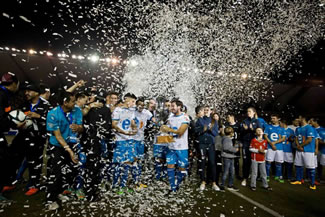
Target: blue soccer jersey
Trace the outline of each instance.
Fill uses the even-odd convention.
[[[277,126],[273,125],[267,125],[264,134],[267,135],[267,136],[271,142],[275,142],[275,141],[279,140],[280,136],[285,136],[284,133],[284,129],[278,125]],[[275,144],[277,150],[283,150],[283,144],[282,142],[280,143]],[[272,148],[270,144],[268,144],[268,149],[272,149]]]
[[[70,124],[75,123],[73,124],[81,125],[82,123],[82,113],[80,113],[77,109],[73,109],[70,113],[64,113],[61,107],[59,106],[58,106],[48,112],[47,117],[47,130],[52,133],[51,134],[49,141],[49,143],[56,146],[61,147],[60,143],[57,140],[53,133],[53,131],[60,130],[61,134],[63,138],[66,142],[70,142],[68,140],[72,133],[70,128]]]
[[[283,151],[286,152],[291,153],[292,151],[292,144],[289,140],[290,137],[294,137],[295,135],[294,131],[290,128],[285,128],[284,130],[284,134],[286,138],[284,142],[283,143]]]
[[[315,141],[316,138],[315,131],[312,126],[311,126],[307,124],[307,125],[297,128],[296,133],[297,138],[298,136],[298,141],[300,145],[309,137],[312,137],[312,141],[308,144],[303,147],[304,148],[304,152],[314,153],[315,151],[316,144]]]
[[[320,141],[321,139],[324,143],[325,139],[325,128],[321,127],[317,127],[319,128],[316,128],[316,132],[317,131],[320,138]],[[320,150],[322,154],[325,154],[325,146],[323,145],[324,146],[320,146]]]

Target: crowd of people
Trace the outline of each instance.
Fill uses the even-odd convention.
[[[108,190],[120,195],[137,190],[141,190],[157,182],[166,182],[170,186],[166,196],[172,196],[180,189],[185,178],[192,173],[200,178],[199,190],[204,191],[210,182],[213,191],[238,191],[234,184],[235,176],[243,186],[249,185],[252,191],[256,191],[256,182],[259,178],[265,191],[272,191],[269,182],[272,173],[273,179],[283,184],[286,178],[292,185],[300,185],[309,179],[311,190],[315,190],[322,177],[322,168],[325,164],[325,129],[320,126],[320,120],[314,117],[308,119],[303,115],[298,116],[290,125],[287,119],[274,113],[270,117],[270,123],[258,116],[254,107],[247,108],[247,117],[239,124],[234,114],[228,114],[223,124],[217,112],[209,104],[195,107],[196,117],[192,118],[187,112],[186,106],[178,99],[164,100],[162,108],[158,108],[156,99],[145,99],[128,92],[122,97],[118,92],[109,92],[103,96],[94,88],[88,93],[78,91],[86,83],[81,80],[71,87],[56,94],[58,99],[56,103],[50,103],[51,91],[47,86],[30,84],[23,87],[24,95],[23,103],[18,106],[12,103],[21,83],[13,73],[6,73],[1,77],[0,92],[0,164],[1,176],[0,187],[1,191],[0,200],[6,200],[4,194],[13,190],[21,178],[24,171],[28,167],[28,181],[26,195],[31,196],[43,189],[46,191],[46,203],[49,210],[57,210],[61,201],[69,200],[71,195],[82,200],[95,201],[99,199],[103,184],[110,186]],[[152,161],[154,172],[151,182],[142,173],[146,161]],[[19,131],[9,146],[6,136],[11,128]],[[47,156],[46,177],[41,177],[44,160],[42,156]],[[24,113],[24,119],[17,119],[18,110]],[[292,171],[295,166],[295,177]],[[304,167],[307,173],[304,177]],[[153,156],[150,160],[148,156]]]

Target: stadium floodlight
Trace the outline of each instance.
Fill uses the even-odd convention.
[[[62,54],[58,53],[60,54],[56,55],[60,58],[62,57]]]
[[[90,61],[96,63],[94,62],[98,62],[99,58],[97,55],[93,55],[89,57],[89,59]]]
[[[38,53],[32,49],[30,49],[29,51],[29,55],[30,53],[32,55]]]
[[[245,80],[246,79],[248,78],[248,74],[246,73],[242,73],[241,76],[241,78]]]
[[[49,56],[53,56],[53,53],[49,52],[47,52],[46,55]]]
[[[9,47],[5,47],[5,50],[10,50],[10,48]]]
[[[109,58],[107,58],[104,60],[108,63],[112,60]]]
[[[113,65],[115,65],[120,61],[116,58],[112,58],[111,61]]]
[[[78,57],[79,61],[80,60],[84,59],[84,57],[80,55]]]
[[[76,59],[78,57],[76,55],[72,55],[72,59]]]
[[[10,50],[15,51],[16,51],[16,48],[13,48]]]

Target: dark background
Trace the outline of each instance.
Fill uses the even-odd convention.
[[[115,3],[104,1],[83,1],[70,8],[72,19],[65,13],[67,5],[50,0],[22,1],[2,1],[0,12],[0,47],[6,47],[24,49],[49,50],[55,53],[63,51],[67,53],[86,54],[96,53],[111,56],[117,56],[123,59],[137,52],[134,48],[128,47],[129,43],[125,43],[125,39],[118,36],[128,30],[128,35],[132,37],[132,28],[125,30],[125,20],[118,16],[118,8]],[[303,48],[298,55],[289,61],[286,67],[287,71],[280,71],[272,78],[275,83],[272,90],[274,97],[270,96],[262,102],[255,103],[264,112],[272,111],[298,113],[305,113],[316,116],[325,117],[325,49],[325,42],[323,38],[313,48]],[[116,73],[122,76],[123,66],[110,67],[97,64],[93,64],[88,61],[70,60],[62,60],[55,56],[50,58],[42,55],[15,54],[15,52],[2,50],[0,54],[0,74],[10,71],[16,73],[20,79],[31,81],[35,83],[44,82],[55,88],[70,85],[75,81],[82,78],[88,80],[88,85],[98,84],[103,86],[109,84],[109,89],[122,89],[119,83],[111,83],[115,80]],[[95,31],[82,34],[82,25],[93,22],[87,16],[87,12],[97,3],[104,4],[107,8],[111,7],[116,15],[116,20],[111,20],[112,40],[108,40],[109,44],[104,46]],[[70,72],[76,72],[79,77],[66,76]],[[32,22],[27,22],[18,16],[23,16]],[[58,33],[64,37],[53,35],[53,33]],[[74,38],[78,38],[79,42],[73,42]],[[9,15],[8,19],[5,14]]]

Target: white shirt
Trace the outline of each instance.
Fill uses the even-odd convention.
[[[188,130],[187,128],[183,135],[179,137],[178,135],[174,134],[172,134],[174,137],[175,142],[171,143],[168,144],[168,148],[174,150],[187,150],[188,148]],[[179,115],[176,115],[172,114],[168,119],[168,123],[169,127],[175,130],[177,130],[184,124],[189,124],[190,122],[190,120],[188,116],[183,113]]]
[[[137,126],[138,131],[136,135],[134,137],[135,140],[139,141],[143,141],[144,139],[144,130],[146,126],[148,120],[151,120],[152,116],[153,117],[152,113],[145,109],[144,108],[142,112],[136,111],[135,112],[135,122]]]
[[[135,119],[135,110],[132,108],[120,107],[116,107],[113,112],[112,117],[112,121],[118,121],[118,122],[117,126],[121,129],[126,132],[128,132],[132,131],[131,125],[131,121]],[[119,133],[120,132],[116,132],[115,134],[116,136],[116,140],[119,141],[124,141],[128,140],[133,139],[134,136],[131,136]]]

